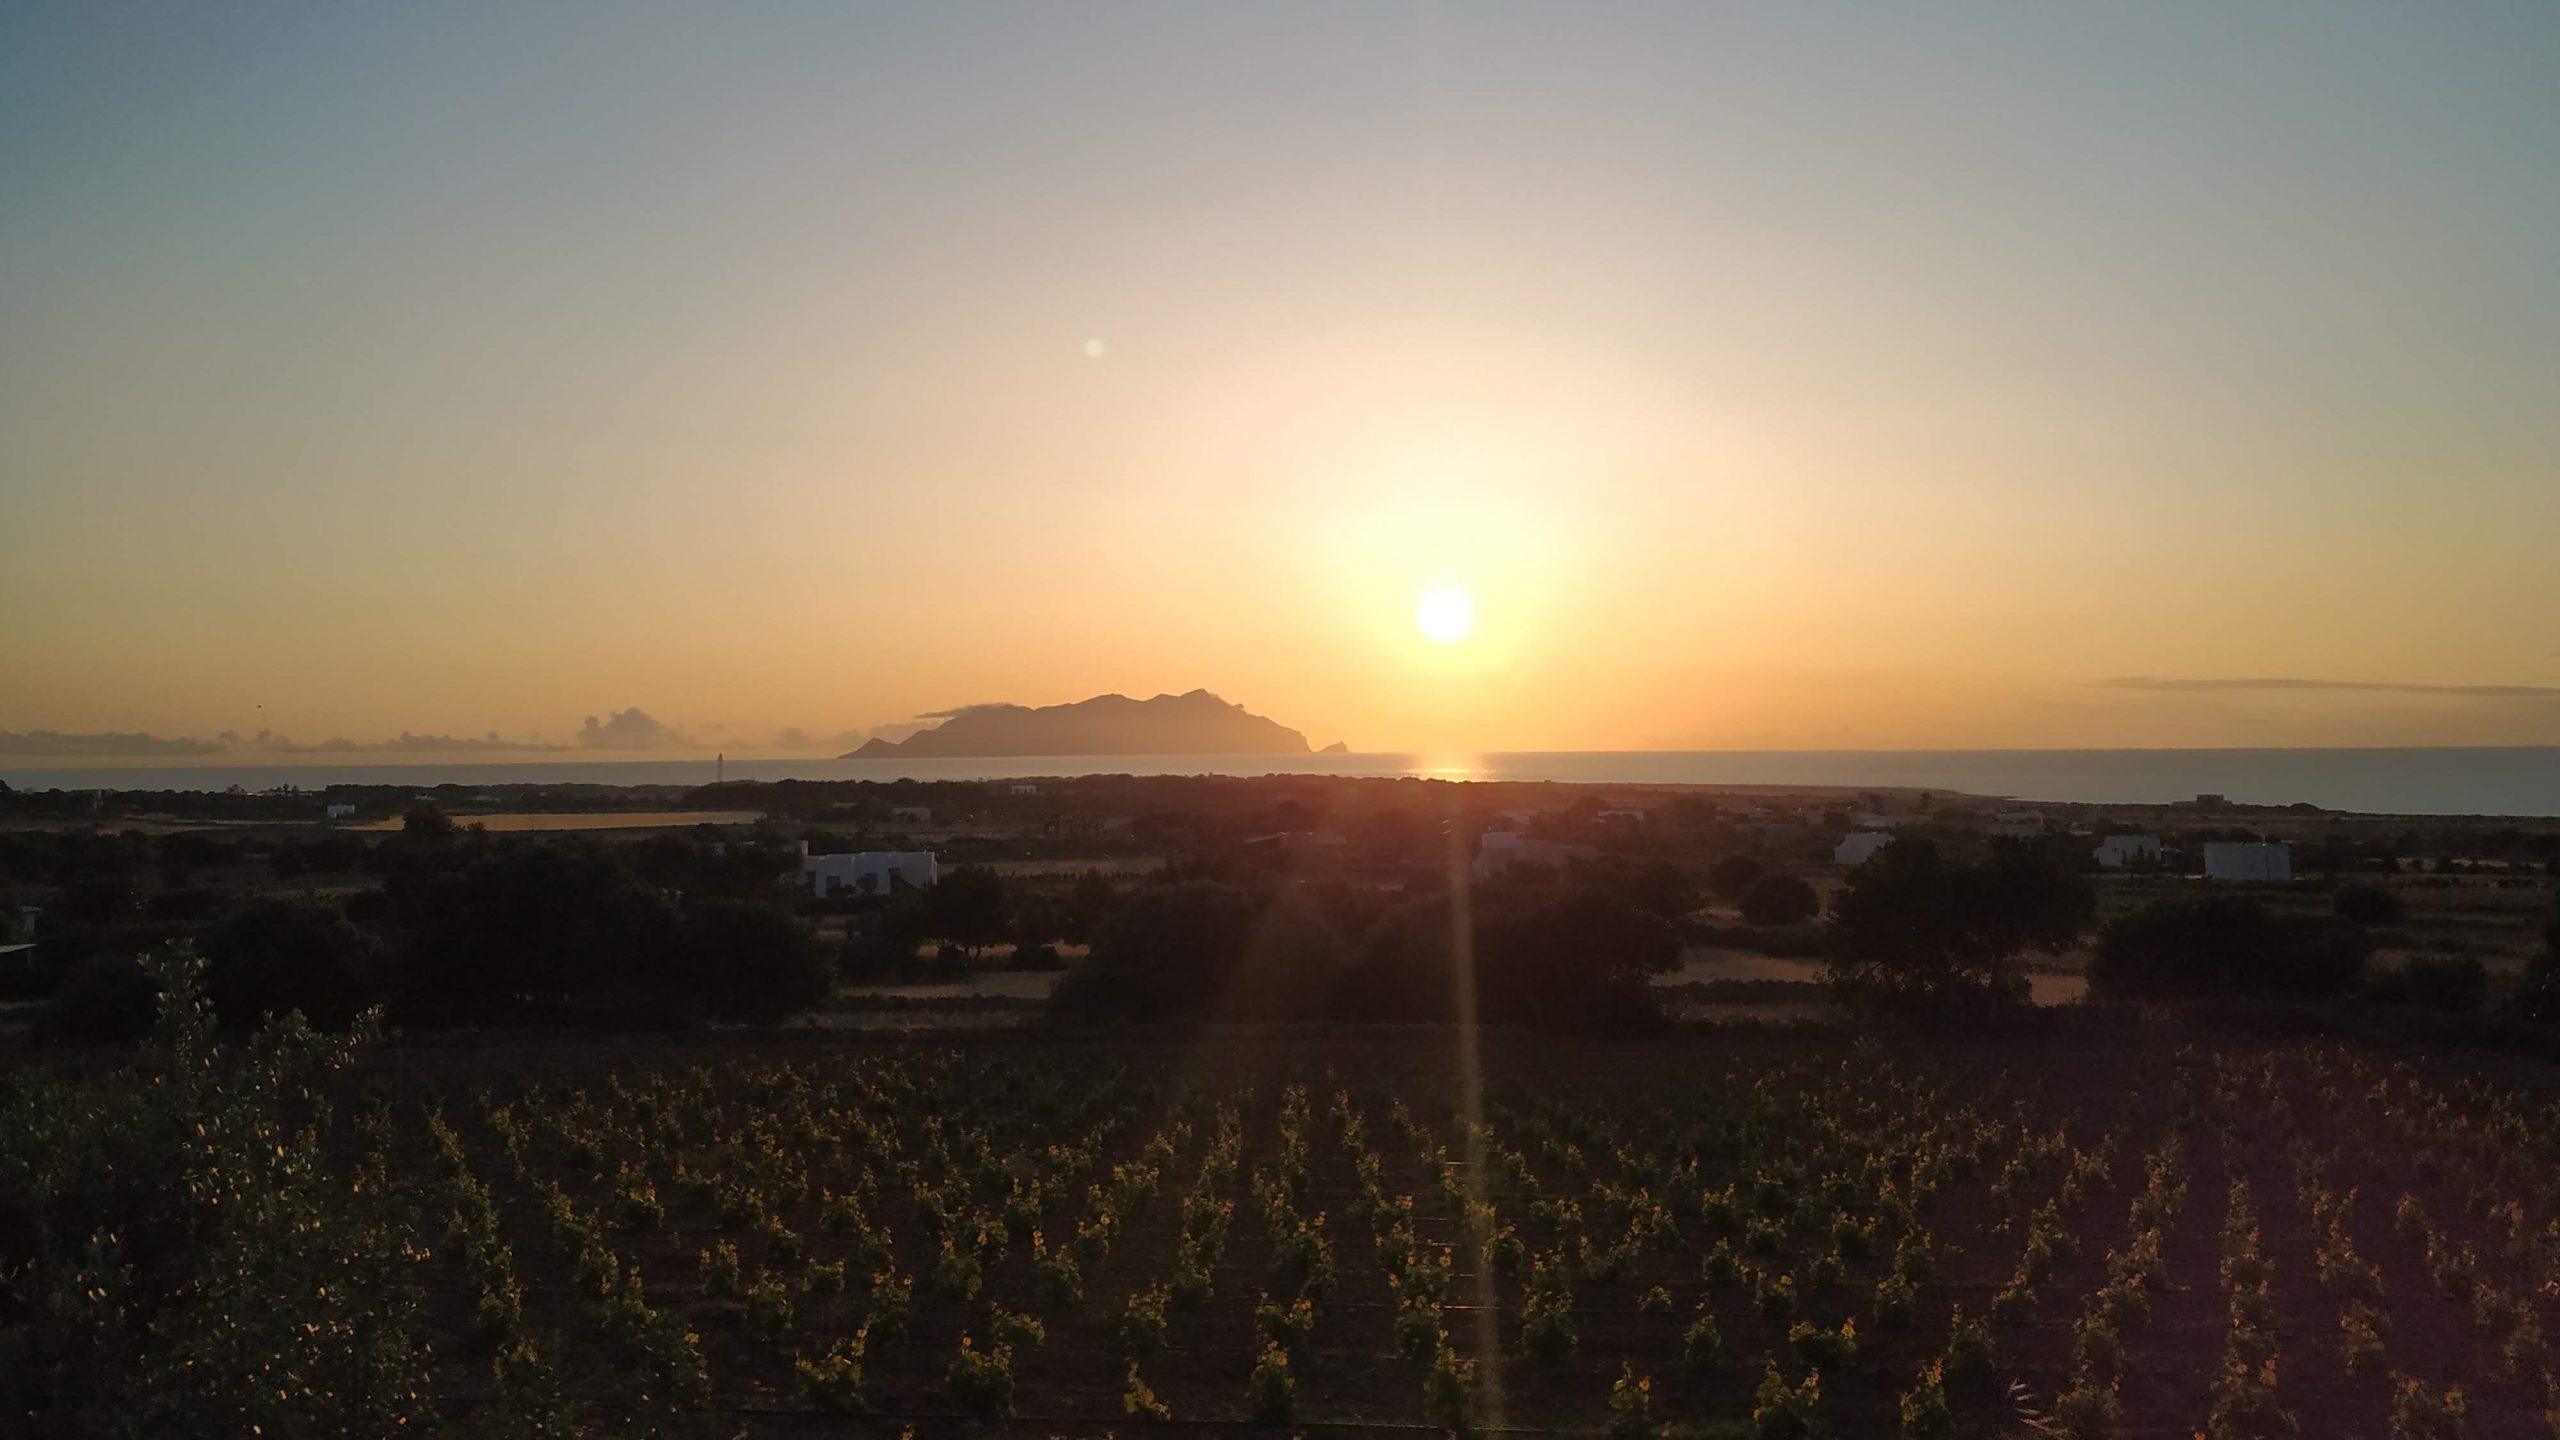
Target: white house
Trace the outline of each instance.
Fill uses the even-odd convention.
[[[1037,795],[1041,793],[1041,787],[1036,783],[1026,783],[1013,783],[1009,788],[1009,793],[1018,796]]]
[[[867,852],[810,856],[803,841],[801,871],[816,896],[886,894],[899,882],[918,889],[934,886],[939,876],[935,852]]]
[[[1835,849],[1833,859],[1835,863],[1852,867],[1861,865],[1896,839],[1892,834],[1874,831],[1862,831],[1846,836]]]
[[[333,821],[347,819],[353,817],[357,810],[357,805],[346,803],[330,803],[325,808],[326,819]]]
[[[2136,864],[2153,865],[2162,859],[2162,844],[2156,836],[2137,834],[2117,834],[2106,836],[2091,854],[2098,866],[2105,869],[2123,869]]]
[[[1517,865],[1530,864],[1560,867],[1575,858],[1591,858],[1598,853],[1593,847],[1544,840],[1511,831],[1490,831],[1482,836],[1472,868],[1475,878],[1482,880],[1499,874]]]
[[[2291,880],[2290,845],[2282,842],[2208,842],[2203,846],[2204,874],[2210,880],[2249,882],[2278,882]]]

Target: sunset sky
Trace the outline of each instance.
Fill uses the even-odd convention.
[[[0,5],[0,729],[375,738],[406,731],[571,740],[584,719],[637,707],[705,744],[769,747],[784,726],[829,739],[961,704],[1206,689],[1357,750],[2560,742],[2560,5],[2231,5],[2183,5],[1029,5]],[[1444,644],[1416,624],[1429,591],[1466,596],[1473,625]]]

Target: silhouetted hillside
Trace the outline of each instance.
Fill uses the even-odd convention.
[[[1055,706],[982,705],[960,710],[941,725],[898,742],[875,739],[839,758],[1200,754],[1305,754],[1310,749],[1304,735],[1201,689],[1181,695],[1159,695],[1141,702],[1115,693]]]

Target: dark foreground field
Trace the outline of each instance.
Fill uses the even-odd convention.
[[[2268,1435],[2544,1435],[2553,1281],[2560,1273],[2547,1114],[2514,1092],[2323,1045],[2062,1041],[1953,1050],[1737,1031],[1641,1045],[1494,1040],[1482,1061],[1481,1122],[1468,1120],[1467,1063],[1446,1031],[1386,1032],[1116,1044],[1016,1040],[941,1047],[416,1052],[371,1074],[389,1105],[350,1127],[349,1165],[382,1165],[420,1247],[440,1425],[708,1436],[1240,1429],[1315,1434],[1454,1427],[1557,1433]]]

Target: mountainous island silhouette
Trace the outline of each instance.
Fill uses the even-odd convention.
[[[1305,735],[1200,688],[1180,695],[1160,694],[1144,701],[1113,693],[1077,702],[1040,707],[1005,704],[972,705],[954,712],[939,725],[899,741],[874,738],[839,759],[958,757],[1215,754],[1302,755],[1312,751]],[[1327,746],[1327,753],[1342,753],[1346,746]]]

